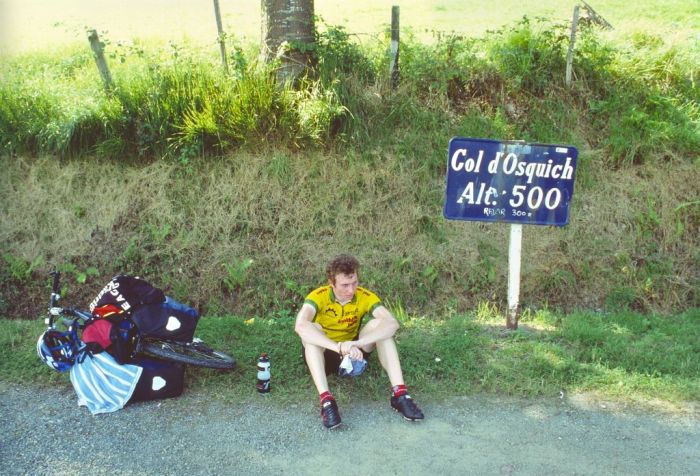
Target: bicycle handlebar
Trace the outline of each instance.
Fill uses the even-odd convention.
[[[83,323],[91,318],[91,314],[87,311],[79,310],[71,308],[67,308],[57,307],[56,305],[60,298],[60,272],[54,267],[50,274],[52,277],[52,291],[50,299],[50,305],[48,311],[48,315],[46,322],[50,327],[54,327],[54,322],[56,318],[60,317],[64,325],[68,326],[72,325],[75,319],[79,320]],[[72,317],[74,319],[67,319],[68,316]]]
[[[50,308],[54,308],[60,297],[60,272],[54,268],[50,273],[53,278],[52,287],[52,291],[50,301]]]
[[[48,311],[48,316],[45,323],[50,327],[54,328],[54,323],[59,316],[64,325],[68,326],[73,324],[76,319],[83,323],[91,318],[91,314],[86,311],[79,310],[71,308],[50,307]],[[69,315],[72,319],[68,319]]]
[[[53,277],[52,290],[54,293],[58,293],[60,291],[59,287],[60,279],[60,271],[58,271],[54,268],[49,274]]]
[[[91,314],[87,311],[70,308],[53,307],[48,311],[54,316],[70,316],[78,319],[82,321],[90,320]]]

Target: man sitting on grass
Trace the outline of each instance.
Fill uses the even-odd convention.
[[[295,331],[301,337],[304,358],[320,396],[321,412],[324,426],[331,429],[341,425],[341,419],[336,402],[329,390],[327,374],[358,376],[364,369],[367,357],[376,347],[380,363],[387,373],[392,387],[391,406],[408,420],[414,421],[423,419],[424,415],[407,392],[402,373],[397,349],[393,337],[400,325],[388,309],[383,306],[378,296],[368,290],[358,286],[358,262],[353,256],[341,255],[331,261],[326,268],[326,274],[329,284],[318,288],[308,294],[296,318]],[[361,327],[363,319],[366,315],[374,318]]]

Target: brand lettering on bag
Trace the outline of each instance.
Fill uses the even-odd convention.
[[[89,308],[92,313],[97,306],[98,302],[102,299],[105,294],[109,294],[112,296],[114,296],[117,303],[121,303],[120,306],[124,311],[128,311],[131,307],[130,303],[126,299],[120,292],[119,287],[119,283],[116,281],[110,281],[98,294],[96,298],[90,303]]]
[[[90,303],[89,307],[90,311],[93,311],[97,305],[100,299],[107,293],[111,293],[114,291],[116,291],[118,295],[120,293],[115,289],[120,285],[114,281],[110,281],[98,294],[94,300]]]

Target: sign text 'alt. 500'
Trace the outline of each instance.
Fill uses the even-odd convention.
[[[568,146],[462,138],[456,137],[450,141],[448,151],[446,192],[444,210],[444,215],[447,219],[564,226],[569,222],[569,205],[573,195],[574,177],[578,152],[576,148]]]

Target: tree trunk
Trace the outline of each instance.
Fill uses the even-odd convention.
[[[269,62],[279,58],[281,62],[277,77],[280,82],[292,81],[298,77],[306,70],[312,58],[312,47],[315,41],[314,14],[314,0],[261,0],[263,47],[265,60]]]

